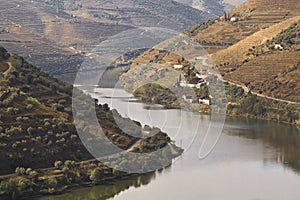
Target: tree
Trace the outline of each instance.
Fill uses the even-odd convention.
[[[100,184],[103,177],[103,170],[102,170],[98,168],[97,168],[93,170],[90,176],[90,180],[92,180],[94,184]]]
[[[46,181],[46,185],[49,189],[50,188],[56,189],[58,182],[56,178],[54,177],[50,177],[52,178],[48,178]]]
[[[108,112],[110,109],[108,105],[109,104],[104,104],[103,107],[104,111]]]
[[[38,180],[39,174],[37,171],[31,171],[28,176],[33,182],[36,182]]]
[[[56,169],[62,169],[63,165],[62,161],[55,161],[54,166]]]
[[[17,186],[15,182],[11,179],[7,180],[9,181],[1,181],[0,188],[0,192],[1,196],[7,196],[8,198],[15,199],[15,194],[17,190]]]
[[[115,177],[118,177],[122,175],[122,172],[116,169],[113,169],[113,172],[112,172]]]
[[[26,171],[27,170],[23,167],[18,167],[15,169],[15,173],[19,175],[25,175]]]
[[[29,175],[32,171],[32,169],[31,168],[27,168],[26,170],[26,174]]]
[[[8,54],[7,50],[2,47],[0,47],[0,61],[3,61],[8,59],[9,58],[9,54]]]

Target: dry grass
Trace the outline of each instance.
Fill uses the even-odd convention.
[[[245,38],[251,35],[255,32],[259,30],[258,28],[245,26],[240,24],[235,24],[223,21],[219,21],[208,27],[208,28],[201,31],[194,37],[209,53],[214,53],[220,50],[226,49],[229,46],[236,43]],[[205,42],[209,42],[211,44],[205,44]]]
[[[244,39],[262,29],[264,29],[293,17],[300,15],[300,7],[299,0],[250,0],[240,6],[229,13],[229,17],[236,17],[240,20],[234,23],[226,21],[224,21],[224,17],[222,17],[206,29],[199,31],[197,35],[193,37],[201,43],[204,41],[209,41],[211,44],[210,45],[202,44],[206,49],[210,53],[215,53],[228,47]],[[196,25],[193,29],[197,29]]]
[[[166,66],[172,67],[174,64],[178,64],[178,59],[182,58],[182,57],[174,53],[159,52],[161,51],[157,49],[150,49],[135,59],[133,61],[130,67],[132,69],[139,66],[144,64],[155,63],[162,64]]]
[[[255,10],[255,12],[264,12],[268,13],[276,11],[283,12],[289,12],[292,16],[296,16],[300,14],[300,7],[299,0],[250,0],[245,3],[232,11],[231,13],[241,13],[245,11],[246,10]]]
[[[225,79],[233,80],[233,81],[245,84],[252,90],[263,94],[269,96],[277,98],[291,101],[300,102],[300,98],[299,94],[300,90],[300,69],[297,67],[293,67],[299,65],[300,61],[299,51],[296,50],[288,51],[276,51],[269,54],[262,55],[244,64],[234,71],[225,75]]]
[[[267,41],[278,35],[281,31],[286,29],[293,24],[299,21],[300,20],[300,16],[296,16],[296,17],[291,18],[284,21],[280,23],[274,25],[266,29],[257,32],[243,40],[231,46],[224,50],[219,51],[213,55],[213,58],[217,64],[226,63],[230,62],[227,66],[222,68],[222,71],[229,71],[229,69],[234,68],[235,68],[243,62],[247,57],[247,55],[246,55],[250,48],[261,45]]]

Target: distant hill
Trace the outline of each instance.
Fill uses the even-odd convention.
[[[0,28],[0,44],[5,47],[10,51],[19,54],[35,65],[50,73],[61,79],[66,80],[72,83],[79,67],[86,55],[102,41],[111,36],[132,28],[139,26],[151,27],[152,26],[166,28],[180,32],[189,27],[216,17],[215,14],[199,10],[172,0],[163,1],[161,0],[152,1],[146,0],[132,0],[96,1],[91,0],[87,1],[70,1],[38,0],[35,1],[27,0],[22,1],[13,0],[2,2],[0,6],[1,13]]]

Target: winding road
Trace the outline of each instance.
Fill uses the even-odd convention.
[[[281,102],[290,104],[299,105],[300,105],[300,102],[296,102],[280,99],[272,97],[265,95],[255,92],[251,91],[247,86],[231,81],[222,79],[222,80],[224,83],[228,83],[232,85],[234,85],[238,87],[241,87],[243,89],[245,93],[249,93],[250,91],[250,93],[258,96],[261,97],[272,100]]]

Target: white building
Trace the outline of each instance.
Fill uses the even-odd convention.
[[[179,85],[181,86],[179,87],[183,87],[198,88],[199,89],[204,83],[205,85],[205,82],[191,83],[185,80],[181,80]]]
[[[211,103],[210,99],[199,99],[199,104],[203,104],[210,105]]]
[[[283,50],[283,48],[281,44],[275,44],[274,48],[277,50]]]
[[[191,84],[187,81],[184,79],[181,80],[179,85],[181,86],[179,87],[191,87],[192,88],[197,86],[193,84]]]
[[[233,17],[229,20],[232,22],[237,22],[238,20],[238,18],[234,17]]]
[[[174,65],[174,67],[173,65],[174,69],[183,69],[183,65]]]

